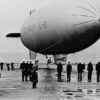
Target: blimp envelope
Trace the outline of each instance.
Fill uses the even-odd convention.
[[[36,11],[27,18],[23,24],[21,30],[21,40],[24,45],[29,49],[35,52],[43,54],[67,54],[77,52],[84,49],[88,47],[94,43],[99,39],[100,35],[100,5],[98,5],[98,3],[92,0],[58,0],[56,3],[49,5]]]

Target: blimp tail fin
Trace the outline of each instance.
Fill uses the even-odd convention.
[[[22,33],[10,33],[6,35],[6,37],[15,38],[19,38],[21,34]]]

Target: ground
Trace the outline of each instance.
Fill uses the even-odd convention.
[[[8,71],[5,69],[1,72],[0,85],[0,100],[99,100],[100,98],[100,83],[97,83],[96,80],[96,73],[94,70],[92,78],[92,82],[87,82],[87,74],[86,69],[83,74],[83,78],[82,82],[77,82],[77,72],[74,70],[73,70],[71,78],[71,82],[67,83],[66,80],[66,71],[63,71],[62,78],[62,82],[57,82],[57,77],[56,68],[55,68],[51,65],[49,65],[53,68],[39,68],[38,72],[39,80],[38,85],[37,83],[37,88],[33,89],[32,88],[32,83],[30,82],[22,82],[21,79],[21,71],[18,69],[17,69],[14,71]],[[43,66],[45,65],[41,65],[39,66]]]

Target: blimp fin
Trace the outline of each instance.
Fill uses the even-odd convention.
[[[17,38],[21,37],[20,36],[20,33],[10,33],[6,35],[6,37]]]

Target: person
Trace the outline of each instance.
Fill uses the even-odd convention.
[[[3,69],[3,67],[4,63],[2,61],[0,64],[1,68],[1,72]]]
[[[28,82],[28,80],[29,70],[28,72],[29,66],[28,61],[25,63],[24,70],[25,81]]]
[[[67,82],[70,82],[71,78],[72,65],[71,65],[69,61],[66,68],[67,74]]]
[[[32,75],[31,73],[31,79],[30,80],[32,83],[32,88],[36,88],[36,86],[38,82],[38,72],[37,74],[38,66],[38,59],[37,61],[36,59],[35,64],[32,68],[32,73],[31,71]]]
[[[80,62],[77,67],[78,75],[78,81],[82,81],[82,76],[83,68],[81,62]]]
[[[87,67],[88,73],[88,82],[91,82],[91,79],[93,70],[93,66],[91,62],[89,62]]]
[[[100,78],[100,63],[99,61],[96,65],[96,70],[97,78],[97,82],[99,82]]]
[[[10,71],[10,64],[8,63],[6,64],[8,71]]]
[[[24,71],[25,61],[24,61],[20,64],[20,68],[22,72],[22,80],[24,83]]]
[[[11,63],[11,70],[15,70],[14,67],[14,63],[12,61]]]
[[[31,72],[33,65],[32,61],[30,61],[28,65],[28,69],[29,81],[31,77]]]
[[[61,74],[63,70],[63,67],[60,61],[57,65],[58,78],[58,82],[62,81],[61,80]]]
[[[28,82],[27,77],[28,77],[27,70],[27,62],[26,64],[24,60],[20,65],[20,69],[22,70],[22,81],[23,83],[25,78],[26,82]]]
[[[33,66],[33,64],[31,60],[29,63],[29,69],[31,70]]]

